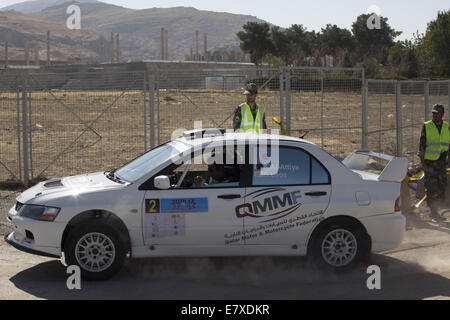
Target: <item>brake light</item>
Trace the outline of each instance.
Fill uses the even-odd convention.
[[[394,211],[396,212],[400,212],[401,210],[401,199],[402,198],[398,197],[395,202]]]

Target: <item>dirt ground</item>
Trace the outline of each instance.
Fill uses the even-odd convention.
[[[426,205],[410,211],[404,209],[407,220],[407,228],[406,237],[400,247],[380,254],[373,254],[371,264],[378,265],[381,270],[381,290],[368,290],[366,284],[368,277],[366,265],[345,274],[324,273],[310,266],[304,258],[290,257],[164,258],[127,261],[121,272],[111,280],[104,282],[82,282],[81,290],[69,291],[66,286],[67,276],[65,266],[58,260],[41,257],[21,252],[8,245],[4,241],[0,241],[0,299],[228,299],[375,299],[447,299],[450,295],[450,208],[443,208],[440,212],[447,220],[440,223],[432,223],[429,218],[429,210]],[[20,191],[14,190],[0,190],[0,233],[2,237],[10,232],[11,228],[6,221],[6,213],[13,204]],[[416,201],[413,190],[408,195],[412,201]]]

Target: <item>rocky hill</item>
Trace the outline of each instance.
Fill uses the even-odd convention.
[[[68,2],[47,8],[41,11],[31,14],[33,21],[41,21],[49,24],[54,23],[53,27],[59,30],[69,42],[78,36],[79,42],[83,45],[82,59],[91,56],[91,52],[98,50],[99,45],[91,42],[91,36],[105,39],[105,54],[109,51],[110,32],[120,33],[121,61],[133,60],[154,59],[160,59],[160,31],[162,27],[168,30],[169,46],[169,60],[182,60],[190,52],[190,48],[195,48],[195,30],[200,32],[200,52],[203,53],[203,34],[208,33],[208,50],[212,51],[216,48],[235,48],[240,44],[236,35],[247,21],[254,21],[261,22],[263,21],[253,16],[205,11],[184,7],[166,8],[154,8],[142,10],[135,10],[95,1],[91,3],[81,3],[81,32],[68,30],[65,26],[68,15],[65,10],[73,2]],[[9,22],[0,22],[4,29],[10,27],[8,34],[13,35],[14,41],[19,46],[25,36],[20,29],[15,31],[17,22],[12,16],[8,18]],[[45,37],[45,31],[40,27],[35,30],[28,30],[26,36]],[[4,32],[0,30],[0,41],[4,41]],[[12,15],[11,13],[0,12],[1,15]],[[44,0],[48,1],[62,1],[60,0]]]

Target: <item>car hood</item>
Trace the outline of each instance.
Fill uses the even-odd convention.
[[[99,190],[122,188],[124,185],[113,181],[107,178],[103,172],[102,172],[73,176],[66,177],[42,182],[28,189],[16,198],[19,203],[31,203],[42,202],[43,199],[47,200],[58,197],[74,194],[79,194],[93,192]]]

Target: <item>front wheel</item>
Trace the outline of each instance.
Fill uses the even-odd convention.
[[[313,240],[312,248],[312,259],[320,266],[324,266],[333,268],[336,270],[346,270],[354,267],[357,263],[361,262],[364,256],[369,251],[368,241],[368,237],[365,231],[361,227],[351,223],[345,222],[332,222],[321,227]]]
[[[126,251],[125,246],[116,229],[111,226],[99,222],[88,225],[83,225],[72,230],[68,236],[65,252],[65,257],[67,265],[78,265],[81,270],[81,274],[84,279],[97,281],[102,280],[107,280],[117,273],[121,268],[124,262],[126,255]]]

